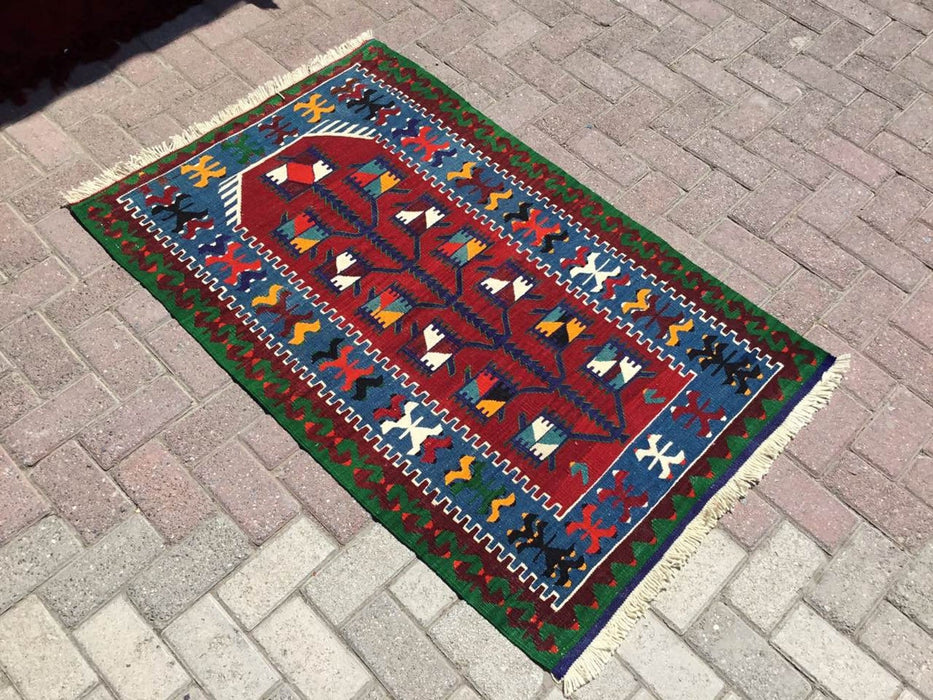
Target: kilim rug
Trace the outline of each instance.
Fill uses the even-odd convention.
[[[192,335],[375,517],[499,630],[571,691],[593,677],[655,596],[720,517],[763,475],[772,460],[840,382],[847,358],[833,358],[714,278],[479,113],[432,75],[378,42],[359,39],[257,93],[213,121],[73,192],[71,211],[113,257],[151,291]]]

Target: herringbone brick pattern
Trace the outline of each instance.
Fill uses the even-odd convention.
[[[0,698],[452,698],[555,699],[560,694],[548,679],[360,510],[60,208],[60,191],[234,102],[257,84],[368,28],[448,83],[507,129],[664,237],[705,268],[833,352],[853,352],[853,371],[830,404],[778,462],[769,477],[718,528],[582,698],[773,698],[908,699],[933,696],[933,63],[933,3],[887,0],[277,0],[272,10],[244,4],[218,16],[209,2],[129,46],[109,64],[81,68],[87,86],[37,97],[42,109],[0,108],[6,123],[0,143]]]

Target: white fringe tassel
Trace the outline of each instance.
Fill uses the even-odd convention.
[[[197,123],[159,145],[145,149],[125,161],[110,168],[70,190],[64,196],[69,205],[78,202],[147,166],[162,157],[188,145],[208,132],[257,106],[276,94],[300,81],[324,67],[345,56],[372,38],[372,32],[367,31],[314,58],[306,64],[290,72],[274,78],[251,92],[236,103],[228,106],[206,121]]]
[[[715,494],[672,545],[663,558],[644,578],[593,641],[572,665],[562,681],[564,695],[568,697],[576,690],[596,677],[629,632],[647,612],[652,601],[670,582],[721,518],[767,473],[773,462],[797,433],[811,421],[816,411],[826,405],[834,389],[838,387],[849,367],[850,355],[844,355],[839,357],[812,389],[792,410],[786,419],[756,450],[724,487]]]

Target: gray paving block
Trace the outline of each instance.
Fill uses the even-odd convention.
[[[430,700],[447,695],[459,684],[459,677],[444,657],[418,627],[386,593],[381,593],[354,616],[344,628],[347,638],[367,664],[394,695],[415,700]]]
[[[808,596],[809,601],[819,610],[822,615],[844,630],[853,630],[861,623],[874,607],[878,599],[883,596],[889,582],[908,559],[907,555],[876,530],[863,525],[841,551],[832,559],[815,587]]]
[[[475,687],[485,696],[493,699],[508,698],[517,700],[534,697],[541,688],[544,672],[465,602],[460,602],[447,611],[430,629],[430,635],[449,659],[467,676]]]
[[[322,567],[302,590],[333,623],[340,624],[387,580],[413,558],[413,553],[400,543],[382,526],[375,524],[361,533],[342,550]]]
[[[132,698],[136,700],[160,700],[172,696],[190,683],[188,673],[122,594],[97,612],[75,631],[75,637],[111,686],[121,698]]]
[[[250,549],[246,536],[226,517],[219,515],[202,522],[186,540],[168,549],[129,586],[128,595],[146,619],[158,629],[165,627],[173,617],[183,610],[232,570],[249,555]]]
[[[933,638],[894,607],[885,602],[875,612],[864,627],[860,635],[860,642],[871,650],[885,663],[925,695],[933,698]]]
[[[41,588],[40,594],[51,609],[56,612],[66,626],[73,627],[80,623],[97,608],[105,603],[129,580],[158,555],[162,548],[162,538],[142,515],[134,515],[114,529],[56,575]]]
[[[917,557],[906,572],[902,576],[889,596],[889,600],[927,630],[928,633],[933,634],[933,581],[933,543],[932,541]]]
[[[279,670],[308,698],[327,698],[331,700],[351,700],[373,679],[367,669],[339,637],[299,596],[294,596],[280,606],[254,630],[253,635]]]
[[[794,700],[806,698],[812,688],[806,679],[732,610],[718,600],[699,618],[686,635],[688,641],[748,697],[764,700]]]
[[[201,686],[215,697],[227,700],[250,700],[261,696],[279,682],[279,675],[262,656],[252,642],[220,606],[211,595],[202,598],[182,614],[165,629],[164,637],[197,678]]]
[[[0,616],[0,665],[27,700],[74,700],[97,684],[97,676],[62,629],[35,595],[31,596]]]
[[[0,572],[4,572],[0,579],[0,612],[5,610],[42,583],[59,568],[82,551],[82,546],[79,540],[58,517],[47,517],[30,528],[0,549]]]

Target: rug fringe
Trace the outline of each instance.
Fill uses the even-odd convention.
[[[629,632],[647,612],[652,601],[671,581],[679,569],[683,567],[721,517],[731,510],[738,501],[767,473],[774,461],[798,432],[811,421],[817,411],[827,404],[832,393],[839,385],[849,368],[850,355],[841,355],[812,389],[794,408],[784,421],[755,451],[726,485],[717,492],[673,544],[662,559],[645,577],[588,647],[572,665],[562,680],[562,690],[567,697],[597,676]]]
[[[372,31],[366,31],[318,56],[296,69],[272,79],[252,91],[236,103],[228,106],[205,121],[196,123],[157,146],[145,148],[127,160],[105,170],[98,175],[67,191],[64,196],[68,204],[73,204],[93,195],[101,190],[149,165],[160,158],[188,145],[208,132],[251,109],[331,63],[342,58],[372,38]]]

